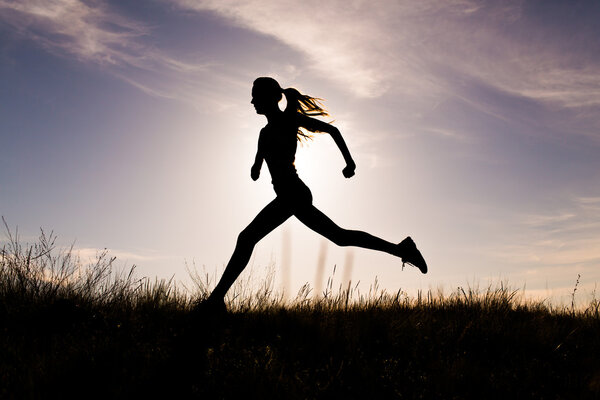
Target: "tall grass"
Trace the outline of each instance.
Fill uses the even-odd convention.
[[[52,232],[48,235],[42,229],[38,242],[24,246],[20,241],[18,233],[12,234],[4,222],[6,230],[7,240],[0,250],[0,297],[4,303],[14,306],[29,306],[50,305],[57,302],[104,307],[132,308],[144,303],[152,303],[158,306],[166,302],[184,305],[187,297],[175,288],[171,281],[150,281],[146,278],[135,278],[135,265],[129,269],[119,269],[114,266],[116,257],[111,257],[106,249],[98,252],[94,260],[84,263],[75,253],[72,246],[66,249],[55,247],[56,237]]]
[[[57,248],[55,234],[42,232],[37,243],[23,245],[5,224],[6,234],[0,255],[0,398],[131,397],[237,398],[241,397],[290,398],[375,398],[597,398],[600,394],[600,303],[595,295],[586,307],[575,308],[576,283],[571,306],[554,306],[546,302],[526,300],[521,291],[512,289],[504,282],[486,287],[459,287],[449,293],[431,290],[411,296],[401,290],[392,294],[380,289],[376,280],[364,294],[357,285],[335,286],[332,275],[322,293],[314,294],[308,283],[289,301],[274,290],[274,268],[257,286],[248,275],[236,282],[227,299],[229,314],[218,318],[191,313],[194,303],[208,295],[215,282],[212,276],[189,269],[194,286],[188,289],[170,280],[152,280],[136,277],[135,268],[119,269],[106,249],[86,264],[70,248]]]

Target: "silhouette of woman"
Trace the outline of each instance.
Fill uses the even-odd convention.
[[[402,258],[402,262],[416,266],[423,273],[427,273],[427,264],[409,236],[397,245],[361,231],[342,229],[312,204],[312,195],[309,189],[298,176],[294,165],[297,142],[311,135],[302,131],[329,133],[340,150],[346,162],[346,167],[341,171],[346,178],[352,177],[355,173],[356,166],[340,132],[336,127],[312,117],[328,115],[317,99],[303,94],[293,88],[282,89],[275,79],[268,77],[259,77],[254,81],[252,91],[252,102],[257,114],[263,114],[267,119],[267,125],[261,129],[258,141],[258,148],[254,164],[251,169],[251,178],[256,181],[259,177],[263,160],[267,164],[276,196],[239,235],[234,252],[217,286],[204,304],[224,309],[223,299],[226,293],[248,263],[255,245],[265,236],[293,215],[308,227],[340,246],[356,246],[385,252]],[[283,95],[287,98],[287,106],[283,112],[278,105]]]

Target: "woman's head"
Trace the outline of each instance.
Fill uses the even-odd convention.
[[[258,114],[264,114],[269,111],[278,110],[278,104],[282,97],[283,90],[279,84],[275,79],[268,77],[259,77],[254,81],[252,91],[252,100],[251,102],[254,106]]]
[[[272,113],[281,111],[278,104],[282,99],[282,94],[285,95],[287,103],[284,113],[291,116],[298,114],[309,116],[328,116],[327,112],[320,102],[321,99],[302,94],[296,88],[289,88],[283,89],[277,81],[270,77],[259,77],[254,81],[252,89],[252,101],[257,113],[266,115]],[[309,138],[310,134],[305,133],[298,129],[298,139]]]

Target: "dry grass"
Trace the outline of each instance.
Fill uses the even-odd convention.
[[[334,288],[331,277],[322,295],[315,298],[306,284],[290,302],[274,292],[272,273],[252,292],[248,279],[237,282],[227,300],[230,313],[221,317],[193,315],[190,310],[194,301],[207,295],[215,281],[192,270],[193,295],[171,281],[153,281],[135,278],[134,268],[120,272],[114,267],[115,261],[106,251],[97,254],[96,259],[84,265],[69,249],[56,249],[54,235],[42,232],[37,243],[24,246],[6,226],[7,238],[0,255],[0,398],[103,397],[160,396],[236,398],[250,394],[270,398],[378,397],[387,398],[593,398],[600,396],[600,302],[594,297],[587,307],[575,309],[574,298],[570,307],[525,300],[520,292],[503,283],[482,289],[475,287],[458,288],[450,294],[428,291],[412,297],[403,292],[388,293],[379,289],[376,281],[365,294],[351,286]]]

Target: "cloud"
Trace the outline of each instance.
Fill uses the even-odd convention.
[[[205,70],[208,65],[187,63],[144,43],[143,39],[152,36],[152,31],[150,27],[138,21],[126,17],[111,9],[106,3],[98,1],[89,3],[78,0],[24,0],[18,1],[0,0],[0,19],[11,27],[16,33],[34,41],[51,53],[62,56],[69,55],[81,60],[109,66],[128,66],[148,70],[166,69],[186,73]]]
[[[127,263],[141,263],[159,260],[167,258],[166,256],[159,256],[156,252],[151,250],[139,251],[112,249],[109,250],[105,249],[89,247],[73,247],[72,253],[78,256],[83,263],[90,262],[92,263],[96,261],[100,255],[104,254],[108,257],[116,257],[116,259]]]
[[[600,258],[600,199],[596,197],[582,197],[574,196],[557,209],[548,210],[544,213],[521,215],[513,218],[504,232],[508,232],[494,248],[489,248],[484,251],[512,265],[519,265],[525,270],[533,271],[537,274],[553,271],[552,275],[558,273],[571,274],[586,271],[587,277],[600,278],[597,272]]]
[[[207,74],[214,65],[206,62],[190,62],[171,56],[167,50],[163,50],[148,43],[153,33],[151,27],[134,19],[128,18],[118,13],[105,2],[84,2],[80,0],[24,0],[20,1],[0,0],[0,20],[8,25],[14,34],[32,41],[52,54],[98,65],[119,78],[150,95],[185,101],[196,105],[200,98],[199,87],[203,81],[208,81]]]
[[[425,128],[424,130],[432,133],[439,136],[451,139],[458,141],[463,142],[467,141],[467,137],[462,133],[457,132],[456,130],[445,128],[440,128],[428,127],[430,128]]]
[[[534,214],[523,216],[523,223],[528,226],[537,227],[547,228],[552,225],[557,224],[561,224],[565,222],[574,218],[577,215],[573,213],[560,213],[562,214],[542,215]]]
[[[573,109],[572,118],[582,118],[587,123],[598,124],[593,110],[600,106],[600,63],[598,57],[589,57],[597,33],[591,31],[581,34],[581,26],[554,23],[552,15],[524,1],[488,2],[458,0],[441,2],[430,0],[419,1],[375,2],[364,0],[311,1],[225,0],[170,0],[181,8],[200,12],[211,11],[239,26],[273,37],[306,55],[315,71],[359,97],[377,97],[389,92],[421,98],[435,99],[441,96],[465,96],[477,103],[477,95],[469,91],[468,81],[481,82],[501,93],[530,99],[561,109]],[[554,12],[559,15],[571,11],[571,6],[565,3]],[[586,37],[589,43],[586,47],[579,44]]]
[[[600,197],[576,197],[573,202],[578,205],[578,207],[582,209],[590,212],[594,212],[600,215]]]
[[[143,24],[130,20],[110,11],[106,6],[101,3],[88,4],[77,0],[55,0],[51,1],[33,0],[14,1],[0,0],[0,18],[18,33],[35,41],[51,52],[71,55],[83,60],[93,61],[104,64],[119,64],[124,63],[139,66],[143,57],[141,53],[142,47],[136,42],[136,38],[148,34],[148,30]]]
[[[352,2],[331,1],[326,3],[314,1],[301,2],[283,1],[278,2],[260,1],[204,1],[172,0],[179,6],[186,9],[200,11],[212,11],[226,18],[235,24],[276,38],[284,43],[308,56],[312,67],[330,79],[344,86],[347,90],[361,97],[376,97],[386,92],[391,83],[386,75],[400,75],[409,63],[401,54],[388,54],[390,39],[384,30],[379,27],[382,8],[358,1]]]
[[[575,24],[557,18],[575,9],[567,3],[552,9],[522,1],[484,2],[471,0],[374,2],[365,0],[298,1],[242,0],[163,0],[162,5],[202,14],[215,13],[233,25],[275,38],[306,57],[308,68],[320,77],[336,83],[345,92],[360,98],[375,98],[390,94],[395,98],[411,99],[408,106],[423,105],[430,107],[444,98],[459,98],[479,107],[480,111],[509,120],[527,111],[502,107],[518,98],[530,99],[562,113],[559,118],[568,121],[562,128],[596,137],[600,126],[597,112],[600,107],[600,56],[600,46],[595,39],[598,34],[585,9],[576,11],[581,23]],[[218,91],[211,82],[239,79],[239,68],[170,55],[168,50],[152,45],[153,29],[146,24],[125,16],[105,2],[84,2],[80,0],[24,0],[20,1],[0,0],[0,19],[19,34],[34,41],[53,53],[99,64],[150,95],[176,99],[197,104]],[[484,86],[507,99],[488,104],[476,88]],[[282,60],[284,73],[293,77],[299,74],[297,66]],[[229,101],[223,96],[214,99],[214,107],[227,110]],[[195,44],[182,42],[192,49]],[[218,52],[208,55],[218,59]]]

